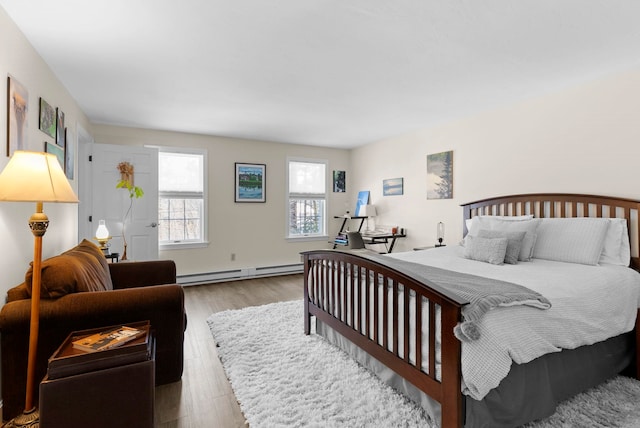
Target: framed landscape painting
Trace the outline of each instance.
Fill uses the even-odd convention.
[[[403,195],[403,178],[396,178],[392,179],[387,179],[383,180],[383,196]]]
[[[266,164],[235,163],[235,202],[266,202]]]
[[[439,153],[427,155],[427,199],[453,199],[453,151],[448,151]]]

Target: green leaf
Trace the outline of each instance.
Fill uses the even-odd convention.
[[[124,188],[128,191],[130,199],[131,198],[140,198],[144,195],[144,191],[138,186],[132,186],[131,182],[127,180],[121,180],[116,184],[116,188]]]

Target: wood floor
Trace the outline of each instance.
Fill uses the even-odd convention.
[[[232,309],[262,305],[275,302],[302,299],[303,295],[303,276],[300,274],[185,287],[185,302],[188,320],[184,345],[185,357],[182,381],[156,388],[156,428],[207,428],[211,427],[222,428],[246,427],[246,423],[218,357],[217,351],[206,321],[211,313]]]

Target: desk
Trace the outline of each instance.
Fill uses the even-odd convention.
[[[358,227],[358,233],[361,230],[365,219],[368,217],[364,216],[351,216],[346,214],[341,216],[334,216],[334,219],[342,219],[342,222],[336,238],[332,241],[328,242],[333,244],[333,249],[336,249],[338,245],[346,245],[346,242],[344,240],[346,236],[346,232],[349,228],[345,229],[348,220],[360,220],[360,223]]]
[[[361,235],[365,243],[370,245],[377,244],[384,244],[386,249],[386,253],[391,253],[395,245],[396,239],[406,237],[406,234],[402,234],[398,233],[394,234],[390,232],[386,232],[382,233],[380,232],[366,233],[366,232]]]

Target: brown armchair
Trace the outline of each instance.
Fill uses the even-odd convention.
[[[46,375],[48,359],[71,331],[149,320],[156,337],[156,385],[164,384],[180,380],[183,372],[183,345],[186,320],[183,288],[176,283],[176,267],[173,261],[150,261],[107,264],[100,252],[100,262],[106,271],[113,288],[105,291],[87,291],[80,286],[80,282],[88,276],[74,276],[74,291],[56,298],[43,298],[40,303],[40,321],[36,371],[36,379],[40,380]],[[9,291],[7,301],[0,312],[1,374],[3,409],[3,417],[6,421],[20,413],[24,406],[28,348],[30,303],[29,294],[29,273],[27,281]],[[56,258],[43,261],[43,297],[47,295],[47,262]],[[79,246],[57,257],[62,257],[82,246],[96,246],[84,240]],[[89,285],[90,290],[96,289]]]

